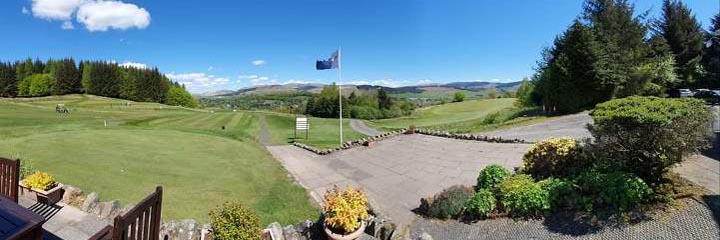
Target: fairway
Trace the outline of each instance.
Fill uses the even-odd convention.
[[[501,98],[499,99],[473,100],[432,106],[418,109],[413,112],[411,116],[391,119],[386,119],[369,121],[370,125],[380,128],[390,129],[405,128],[413,125],[417,127],[430,127],[470,121],[481,119],[489,114],[495,113],[505,109],[513,108],[514,98]]]
[[[271,141],[275,144],[287,144],[290,142],[295,141],[323,149],[336,147],[340,145],[339,140],[339,119],[334,119],[309,117],[310,129],[308,139],[305,139],[305,131],[299,129],[297,133],[297,138],[294,138],[295,116],[287,114],[266,114],[265,117],[267,123],[267,127],[271,135]],[[343,119],[343,133],[344,141],[349,141],[365,137],[366,136],[355,131],[350,127],[349,120]]]
[[[87,193],[93,191],[98,192],[102,201],[117,199],[123,204],[135,204],[159,184],[165,188],[163,216],[166,220],[190,218],[207,223],[209,210],[226,201],[240,201],[258,212],[263,224],[275,221],[287,224],[318,217],[319,210],[311,204],[305,190],[291,181],[284,170],[255,139],[258,128],[258,113],[236,112],[216,112],[192,110],[150,103],[136,103],[126,107],[126,101],[81,95],[30,99],[0,99],[0,156],[8,157],[17,156],[30,161],[38,169],[55,175],[60,182],[80,187]],[[61,102],[71,109],[71,113],[66,115],[54,113],[54,105]]]

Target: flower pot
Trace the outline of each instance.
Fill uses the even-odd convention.
[[[324,227],[324,230],[328,238],[334,240],[352,240],[356,239],[360,237],[364,231],[366,227],[366,225],[365,221],[361,221],[361,226],[355,231],[351,233],[344,235],[335,233],[330,230],[325,223],[323,223]]]
[[[51,204],[55,204],[61,200],[62,200],[63,195],[64,193],[64,189],[62,189],[62,184],[56,184],[56,186],[48,190],[31,189],[32,191],[36,193],[36,197],[38,202],[51,205]]]

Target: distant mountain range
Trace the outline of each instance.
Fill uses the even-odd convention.
[[[457,82],[434,84],[426,84],[413,86],[391,87],[375,85],[343,85],[342,89],[348,93],[354,91],[365,91],[381,89],[393,94],[410,93],[437,92],[452,92],[461,90],[474,91],[479,91],[491,89],[495,89],[501,91],[513,92],[517,90],[521,82],[516,82],[503,83],[483,82]],[[326,84],[315,83],[303,84],[294,84],[272,85],[267,85],[244,88],[237,90],[223,90],[203,93],[199,95],[204,97],[219,96],[230,96],[250,94],[266,94],[289,93],[304,92],[315,93],[319,93]]]

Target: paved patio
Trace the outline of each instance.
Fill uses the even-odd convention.
[[[404,135],[381,141],[371,148],[364,147],[347,150],[324,156],[320,156],[292,146],[269,146],[268,149],[300,183],[310,190],[312,196],[320,203],[325,190],[336,184],[342,186],[360,186],[365,189],[374,206],[400,224],[410,224],[416,216],[410,211],[418,206],[420,198],[433,195],[443,189],[456,184],[474,185],[476,181],[477,173],[488,164],[500,164],[510,169],[521,165],[521,158],[531,145],[525,144],[503,144],[458,140],[422,135]]]
[[[19,204],[44,217],[47,221],[43,224],[44,234],[44,239],[48,240],[57,239],[65,239],[70,240],[83,239],[87,239],[109,224],[95,216],[82,211],[75,207],[59,203],[53,206],[37,203],[34,195],[26,192],[19,197]]]

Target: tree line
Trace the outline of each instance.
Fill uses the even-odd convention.
[[[711,18],[711,27],[706,32],[687,6],[678,0],[663,0],[662,16],[657,19],[649,19],[646,12],[637,15],[634,4],[627,0],[586,0],[583,5],[583,13],[560,35],[555,40],[552,46],[544,50],[532,79],[525,79],[518,92],[518,104],[525,106],[541,106],[544,110],[552,112],[575,112],[594,107],[598,103],[612,99],[635,95],[654,96],[666,96],[669,90],[681,88],[720,88],[720,39],[717,35],[720,28],[720,13]]]
[[[407,101],[397,99],[393,100],[384,89],[381,88],[376,91],[370,91],[362,92],[358,94],[354,91],[350,93],[348,97],[342,96],[343,112],[343,117],[348,117],[362,119],[375,119],[392,118],[411,114],[416,107],[416,105]],[[316,117],[335,118],[339,117],[340,109],[340,99],[338,86],[334,84],[325,86],[320,93],[309,98],[306,104],[306,108],[305,113]]]
[[[77,65],[74,59],[70,58],[56,60],[50,59],[45,62],[28,58],[23,61],[0,63],[0,97],[31,97],[82,93],[115,98],[120,98],[134,101],[155,102],[188,107],[197,107],[197,102],[183,85],[170,80],[156,68],[140,68],[128,66],[121,66],[114,62],[102,61],[81,61]]]

